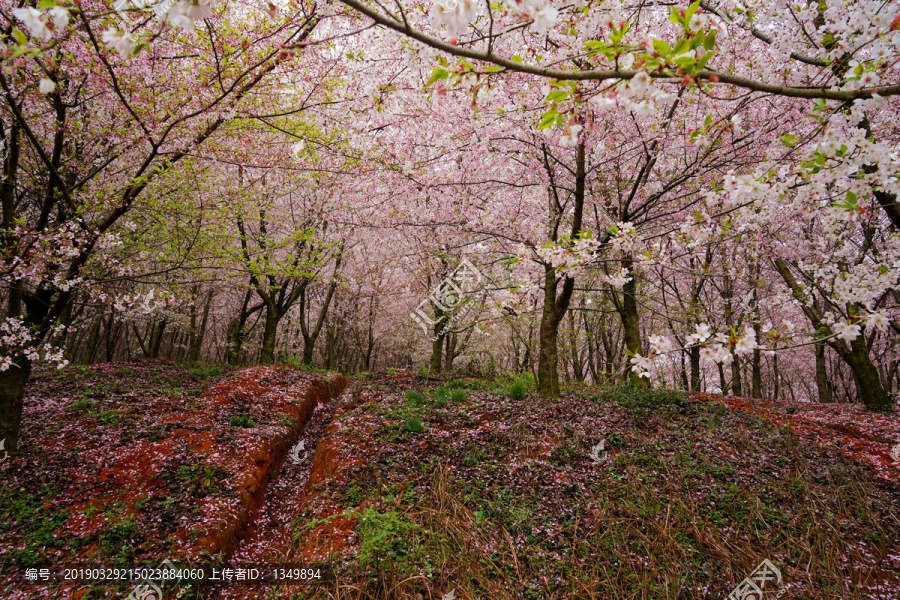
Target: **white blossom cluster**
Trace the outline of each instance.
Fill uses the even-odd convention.
[[[6,371],[11,367],[17,356],[25,356],[29,361],[36,362],[42,360],[56,364],[59,369],[64,368],[69,362],[62,357],[65,350],[46,345],[42,348],[36,342],[35,335],[31,328],[26,325],[22,319],[8,316],[0,325],[0,372]],[[47,337],[51,339],[64,330],[64,326],[59,325],[52,328]]]

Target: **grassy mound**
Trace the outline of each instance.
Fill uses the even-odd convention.
[[[756,415],[734,412],[708,399],[690,399],[677,392],[627,389],[604,392],[572,390],[555,402],[537,399],[509,381],[428,384],[411,377],[372,377],[359,383],[356,405],[344,406],[316,454],[319,471],[304,515],[295,522],[296,552],[308,560],[331,559],[342,576],[339,584],[304,590],[302,598],[440,598],[452,591],[456,598],[528,599],[575,598],[724,598],[766,558],[781,570],[786,598],[899,598],[900,488],[832,451],[798,443],[797,435]]]

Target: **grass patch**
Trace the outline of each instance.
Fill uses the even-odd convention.
[[[49,484],[45,484],[28,494],[19,489],[7,490],[0,500],[0,530],[5,534],[13,530],[20,531],[23,548],[9,548],[0,558],[0,565],[30,568],[43,564],[47,561],[47,549],[62,548],[64,544],[55,531],[66,522],[70,515],[69,511],[51,511],[44,508],[43,504],[57,495],[57,490]]]
[[[414,434],[423,433],[426,429],[422,422],[421,417],[417,415],[412,415],[407,418],[402,427],[403,431]]]
[[[96,403],[94,401],[83,399],[72,403],[67,406],[67,410],[71,411],[84,410],[89,409],[94,407]]]
[[[253,420],[248,416],[233,416],[230,420],[230,424],[232,427],[253,428],[254,424]]]
[[[423,404],[425,398],[423,393],[416,391],[409,390],[405,394],[405,398],[409,404],[419,406]]]
[[[218,366],[214,365],[207,367],[198,367],[191,370],[191,374],[197,377],[209,378],[214,377],[220,376],[222,373],[222,369]]]

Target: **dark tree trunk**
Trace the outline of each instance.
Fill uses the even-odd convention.
[[[231,320],[229,324],[226,336],[227,340],[226,362],[231,365],[237,365],[239,361],[242,347],[246,334],[246,323],[251,314],[262,309],[263,305],[260,304],[253,308],[248,310],[249,301],[252,295],[252,288],[249,287],[245,293],[241,308],[237,317]]]
[[[761,352],[759,348],[756,348],[753,353],[751,369],[751,396],[755,398],[762,398],[763,394],[762,387],[761,362]],[[753,328],[755,332],[755,339],[758,345],[761,341],[761,328],[756,314],[754,318]]]
[[[554,398],[559,396],[558,356],[558,328],[568,309],[574,287],[574,278],[567,276],[563,277],[563,286],[560,292],[557,288],[558,283],[555,269],[550,265],[544,265],[545,272],[544,283],[544,301],[539,333],[539,347],[537,387],[540,396],[546,398]],[[573,215],[570,235],[572,239],[581,232],[585,192],[585,147],[583,142],[576,145],[575,187],[573,197]],[[550,178],[551,216],[550,238],[555,242],[558,238],[559,215],[556,207],[560,206],[553,171],[549,161],[546,148],[544,148],[545,167]]]
[[[773,357],[773,369],[774,385],[773,396],[775,400],[779,399],[780,391],[780,386],[778,366],[778,356],[776,353]]]
[[[450,332],[449,335],[445,336],[446,342],[446,350],[444,364],[442,368],[444,373],[451,373],[453,369],[453,363],[456,356],[456,348],[458,341],[458,334],[455,332]]]
[[[640,354],[642,349],[641,344],[639,317],[636,298],[637,276],[632,270],[633,262],[630,258],[622,261],[622,265],[630,275],[631,279],[625,283],[623,287],[622,300],[618,308],[622,323],[625,347],[630,354]],[[636,372],[632,371],[630,365],[626,363],[626,376],[630,385],[643,386],[649,386],[649,380],[639,376]]]
[[[882,411],[890,410],[893,402],[885,390],[876,368],[869,355],[869,349],[864,335],[860,335],[850,344],[841,339],[829,338],[826,343],[836,351],[841,359],[851,370],[857,387],[859,399],[870,409]],[[818,332],[825,327],[823,317],[816,304],[808,301],[805,291],[799,284],[785,261],[780,258],[775,261],[776,268],[801,304],[802,309]]]
[[[275,362],[275,349],[277,337],[277,328],[282,315],[279,314],[279,310],[274,306],[270,305],[266,307],[266,314],[259,362],[262,364],[271,364]]]
[[[94,358],[101,338],[100,334],[102,319],[102,317],[98,315],[94,320],[87,346],[84,360],[84,364],[90,365],[94,362]]]
[[[833,403],[832,391],[828,377],[826,364],[825,349],[825,343],[819,342],[815,344],[816,370],[816,381],[818,393],[818,398],[820,403]]]
[[[342,263],[342,254],[338,254],[335,265],[332,280],[329,285],[315,324],[311,330],[306,323],[306,287],[301,291],[300,298],[300,320],[301,330],[304,341],[303,365],[312,365],[314,346],[319,336],[335,292],[337,284],[337,275]]]
[[[167,324],[167,319],[163,319],[154,325],[150,342],[150,358],[155,359],[159,358],[163,337]]]
[[[736,396],[743,396],[741,373],[741,366],[739,357],[735,355],[731,366],[732,374],[732,384],[731,382],[732,393]]]
[[[5,440],[4,450],[12,452],[18,448],[19,432],[22,417],[24,388],[31,371],[31,363],[23,356],[19,356],[6,371],[0,372],[0,440]]]
[[[112,362],[114,358],[116,345],[122,326],[121,322],[116,322],[114,314],[112,311],[105,323],[106,334],[105,337],[105,348],[106,362]]]
[[[881,411],[888,411],[892,406],[892,400],[885,390],[880,379],[877,369],[870,359],[869,352],[864,335],[859,335],[850,345],[850,349],[845,360],[851,369],[859,388],[859,399],[869,408]]]
[[[542,316],[539,333],[540,346],[538,366],[538,392],[541,397],[550,398],[558,397],[560,393],[558,374],[558,321],[556,317],[557,285],[555,269],[549,265],[545,265],[545,290]]]
[[[189,344],[190,348],[189,361],[194,362],[199,360],[200,353],[207,326],[208,318],[211,307],[214,291],[210,290],[207,296],[200,322],[198,327],[196,320],[195,308],[192,312],[190,336]]]
[[[695,345],[690,348],[690,361],[691,379],[690,383],[691,387],[691,392],[696,393],[700,392],[701,382],[700,355],[700,350],[699,346]]]
[[[574,377],[577,381],[584,382],[585,376],[583,365],[584,357],[579,355],[577,339],[578,341],[578,333],[575,324],[575,318],[574,313],[570,312],[569,314],[570,330],[570,350]]]

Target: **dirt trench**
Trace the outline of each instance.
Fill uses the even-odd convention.
[[[236,544],[228,556],[226,568],[236,569],[241,567],[296,563],[304,562],[294,553],[293,522],[303,508],[305,499],[310,492],[309,483],[319,442],[331,422],[348,382],[342,376],[331,380],[324,402],[319,396],[311,407],[308,417],[287,448],[278,448],[270,472],[275,474],[267,479],[260,488],[258,499],[248,513],[248,521],[236,535]],[[289,598],[300,589],[296,586],[252,585],[236,583],[207,585],[202,594],[203,599],[220,600],[239,600],[259,598]],[[301,440],[304,446],[302,450],[296,447]]]

